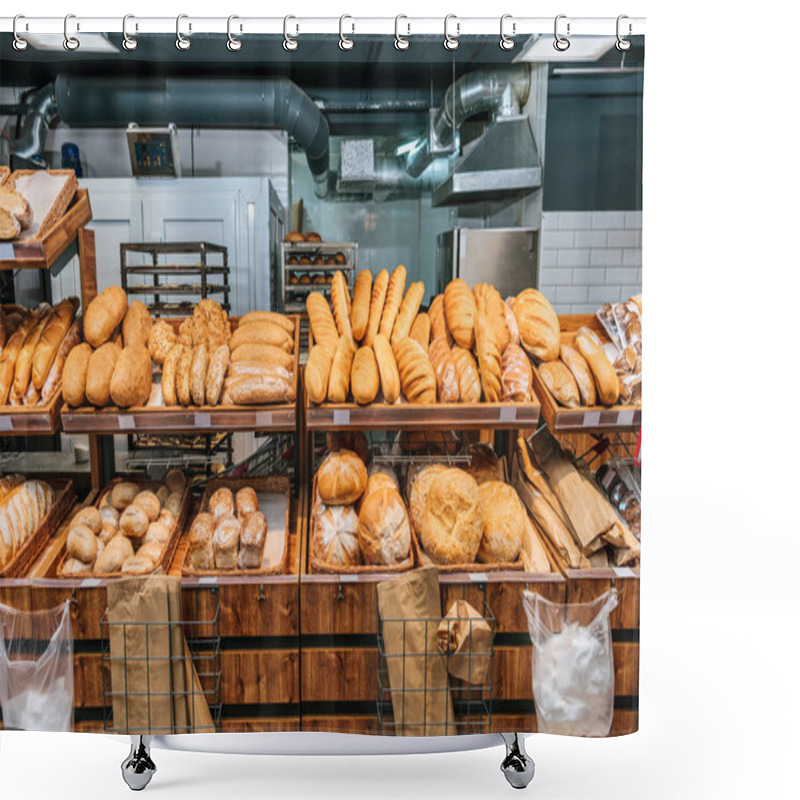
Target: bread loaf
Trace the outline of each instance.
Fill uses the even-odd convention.
[[[114,508],[121,512],[131,504],[140,491],[138,484],[128,481],[120,481],[114,485],[108,498],[109,504]]]
[[[65,360],[62,377],[62,395],[67,405],[74,408],[84,405],[86,398],[85,392],[88,367],[93,350],[88,343],[80,343],[72,349]]]
[[[580,397],[578,387],[572,374],[560,360],[541,363],[538,369],[539,374],[544,384],[559,403],[567,408],[574,408],[580,406]]]
[[[187,406],[191,404],[191,367],[193,359],[193,349],[184,345],[177,362],[175,374],[175,390],[178,403],[183,406]]]
[[[205,397],[205,401],[208,405],[215,406],[218,404],[221,394],[224,380],[228,371],[231,355],[228,345],[222,344],[213,350],[209,359],[205,377],[204,391]]]
[[[230,354],[230,363],[233,364],[241,362],[258,361],[268,364],[282,367],[287,370],[292,371],[294,366],[294,358],[292,353],[275,346],[255,343],[241,345],[234,351]]]
[[[380,323],[379,332],[384,334],[391,341],[395,323],[403,297],[406,283],[406,268],[402,265],[398,265],[394,270],[389,280],[386,296]]]
[[[473,289],[473,295],[475,299],[477,312],[485,314],[495,336],[501,354],[504,352],[510,341],[510,333],[506,319],[504,303],[498,291],[488,283],[479,283]]]
[[[134,504],[130,504],[120,515],[119,530],[122,535],[134,539],[141,539],[147,531],[151,521],[144,509]]]
[[[520,339],[523,346],[530,354],[543,361],[552,361],[559,357],[560,345],[560,329],[558,317],[546,297],[535,289],[526,289],[513,300],[512,307],[519,330]]]
[[[73,320],[57,351],[56,357],[49,370],[41,390],[41,402],[46,404],[57,394],[61,387],[66,361],[71,351],[81,343],[80,325],[78,320]],[[88,365],[88,356],[86,361]]]
[[[378,334],[383,313],[389,280],[389,274],[386,269],[382,269],[376,277],[373,285],[367,326],[362,343],[367,346],[371,346],[376,335]]]
[[[501,397],[502,401],[527,402],[531,397],[532,379],[532,370],[529,358],[525,351],[516,344],[509,344],[503,354],[502,359],[502,388]]]
[[[427,354],[418,343],[408,337],[397,342],[393,346],[393,351],[397,364],[402,390],[408,402],[434,404],[436,400],[436,380],[433,368]]]
[[[356,351],[352,364],[350,381],[352,394],[356,402],[362,405],[372,403],[376,396],[380,387],[379,373],[375,355],[372,348],[363,346]]]
[[[359,272],[355,282],[351,312],[351,321],[352,333],[356,341],[361,341],[364,337],[369,319],[372,288],[372,274],[370,270],[366,269]]]
[[[129,305],[122,322],[122,332],[123,346],[139,345],[144,347],[148,346],[149,338],[153,325],[153,320],[147,307],[140,300],[134,300]]]
[[[594,332],[586,328],[581,328],[576,336],[575,344],[580,354],[587,362],[595,382],[597,393],[597,397],[601,404],[608,406],[613,405],[617,402],[620,392],[619,379],[611,363],[601,345],[598,338]]]
[[[573,347],[562,343],[560,355],[561,359],[572,374],[578,387],[582,403],[587,406],[595,406],[597,402],[595,382],[588,364],[581,354]]]
[[[52,309],[41,316],[39,320],[26,337],[17,357],[14,371],[13,392],[20,399],[24,396],[30,381],[34,354],[42,333],[53,315]]]
[[[431,339],[431,328],[429,316],[425,311],[417,314],[412,325],[409,333],[409,337],[417,341],[427,353]]]
[[[184,346],[180,344],[176,344],[168,351],[163,363],[162,375],[161,382],[162,396],[165,406],[177,406],[178,402],[176,382],[178,365],[183,354]]]
[[[316,474],[316,481],[317,491],[322,501],[327,505],[347,505],[355,503],[364,491],[367,481],[367,472],[363,461],[354,451],[342,449],[328,454],[319,467]]]
[[[468,449],[469,459],[465,471],[473,477],[479,486],[488,481],[503,481],[503,472],[501,464],[492,446],[482,442],[476,442],[469,445]]]
[[[476,351],[479,365],[484,397],[487,402],[497,402],[501,399],[502,385],[502,367],[501,352],[494,329],[485,313],[478,312],[475,324]]]
[[[0,570],[11,562],[34,534],[55,502],[55,491],[44,481],[31,480],[22,482],[6,494],[0,504]]]
[[[266,367],[263,373],[255,375],[244,375],[240,377],[228,379],[225,383],[225,390],[223,398],[223,403],[227,402],[238,405],[258,405],[291,402],[295,399],[295,395],[290,373],[282,368],[270,365]]]
[[[154,492],[147,490],[141,490],[134,498],[131,504],[142,509],[148,518],[148,522],[153,522],[158,519],[161,511],[161,503],[157,496]]]
[[[313,553],[315,561],[334,566],[350,567],[362,564],[362,557],[358,541],[358,517],[352,505],[332,506],[321,505],[314,511],[313,526]]]
[[[78,298],[67,298],[56,305],[41,333],[32,358],[31,379],[35,388],[40,391],[43,387],[48,373],[58,354],[60,346],[71,326],[78,307]]]
[[[399,373],[395,357],[391,346],[387,338],[382,334],[377,334],[374,339],[374,348],[384,400],[388,404],[396,403],[400,395],[401,386]]]
[[[60,573],[65,576],[84,574],[92,572],[92,564],[83,562],[78,559],[70,557],[66,559],[60,568]],[[2,216],[2,209],[0,209],[0,219]],[[2,239],[2,232],[0,229],[0,239]]]
[[[215,520],[210,514],[201,512],[195,518],[190,529],[188,551],[188,557],[192,568],[196,570],[213,570],[215,565],[214,558],[213,540],[215,524]]]
[[[88,402],[98,407],[103,407],[109,404],[112,377],[114,373],[116,364],[121,354],[121,348],[115,342],[106,342],[91,354],[88,364],[86,375],[85,395]]]
[[[7,317],[2,308],[0,308],[0,352],[2,350],[10,333]]]
[[[104,290],[91,301],[85,311],[84,318],[84,339],[95,348],[99,348],[103,344],[108,341],[114,331],[122,321],[127,311],[127,295],[120,286],[111,286]]]
[[[170,537],[174,523],[169,524],[165,521],[159,521],[149,523],[147,530],[142,540],[142,544],[148,544],[152,542],[156,542],[163,546],[167,543]]]
[[[114,573],[120,572],[125,561],[134,556],[134,550],[130,539],[125,536],[116,536],[107,542],[103,550],[97,558],[94,565],[94,573],[98,575]]]
[[[0,207],[0,241],[9,241],[17,238],[20,234],[22,229],[18,219],[12,214],[4,208]]]
[[[21,320],[19,325],[9,337],[0,354],[0,405],[5,405],[13,384],[17,359],[28,334],[38,322],[40,318],[36,312],[24,316]]]
[[[238,565],[240,569],[256,569],[261,567],[262,563],[267,534],[267,523],[265,515],[259,511],[255,511],[247,516],[243,521],[240,536],[240,548],[238,556]]]
[[[447,468],[434,478],[427,493],[425,515],[419,532],[421,541],[426,553],[437,563],[445,564],[474,563],[482,538],[484,523],[480,505],[479,487],[473,478],[461,469]]]
[[[447,285],[444,295],[444,313],[447,327],[457,345],[471,350],[475,343],[475,336],[474,331],[476,310],[474,298],[466,283],[461,278],[456,278]]]
[[[154,567],[161,557],[163,551],[163,547],[159,542],[153,541],[142,543],[142,546],[137,550],[136,554],[137,558],[146,559],[152,563],[150,564]]]
[[[358,542],[366,564],[385,566],[391,566],[408,563],[411,553],[411,537],[408,517],[402,499],[396,490],[389,488],[383,488],[371,493],[362,504],[358,517]]]
[[[94,532],[84,525],[79,525],[72,524],[67,537],[66,547],[68,555],[88,564],[93,564],[97,556],[98,546],[97,538]]]
[[[228,516],[217,520],[213,538],[215,565],[217,569],[228,570],[237,569],[239,543],[241,532],[241,524],[235,516]]]
[[[310,402],[317,404],[324,402],[327,396],[330,373],[333,357],[327,348],[320,344],[315,344],[311,350],[305,368],[305,382]]]
[[[281,327],[269,322],[260,322],[239,326],[231,337],[229,345],[232,352],[242,345],[251,344],[262,344],[280,348],[288,353],[292,353],[294,346],[294,338]]]
[[[154,363],[163,364],[169,351],[178,341],[178,336],[170,325],[162,320],[158,320],[152,326],[149,333],[147,343],[148,350]]]
[[[500,481],[489,481],[480,485],[479,490],[481,511],[484,523],[482,536],[477,555],[477,561],[489,564],[514,562],[519,555],[522,541],[522,532],[527,528],[526,513],[514,487]]]
[[[162,510],[168,510],[176,517],[179,515],[183,501],[183,496],[182,492],[172,491],[163,506]]]
[[[150,559],[135,554],[125,559],[123,563],[120,571],[124,574],[142,575],[152,571],[154,565]]]
[[[510,305],[505,301],[503,301],[503,305],[506,322],[509,332],[509,344],[520,345],[520,339],[519,330],[516,319]]]
[[[103,519],[100,511],[95,506],[86,506],[79,511],[70,521],[70,528],[81,525],[86,527],[95,535],[99,534],[102,527]]]
[[[408,336],[413,322],[419,310],[425,287],[421,280],[410,285],[401,304],[393,327],[391,341],[393,343]]]
[[[339,342],[339,334],[328,302],[320,292],[310,292],[306,299],[306,306],[311,332],[315,343],[322,345],[327,349],[333,358]]]
[[[428,492],[434,479],[447,468],[441,464],[431,464],[413,474],[408,493],[410,515],[415,529],[418,533],[423,526]]]
[[[428,355],[436,377],[438,403],[456,403],[459,399],[459,386],[457,369],[445,337],[439,337],[429,344]]]
[[[339,335],[347,337],[351,342],[353,339],[353,334],[350,320],[349,293],[346,281],[342,272],[338,270],[334,273],[331,285],[331,305],[334,318]]]
[[[13,178],[6,183],[0,186],[0,209],[2,209],[17,221],[19,229],[15,235],[8,238],[15,238],[20,232],[25,230],[30,227],[33,221],[33,214],[30,206],[24,195],[14,189]]]
[[[341,336],[331,366],[328,389],[328,401],[335,403],[343,403],[347,400],[350,384],[350,375],[352,363],[355,353],[355,346],[352,340],[346,336]]]
[[[431,340],[441,337],[445,337],[449,345],[453,346],[453,338],[447,327],[444,308],[444,295],[439,293],[432,301],[428,311],[428,315],[431,327],[430,334]]]
[[[210,497],[208,507],[209,511],[216,521],[224,517],[235,515],[235,502],[233,493],[228,487],[221,487],[214,492]]]
[[[249,312],[240,318],[239,323],[240,326],[254,323],[262,323],[267,322],[278,326],[284,329],[288,334],[293,336],[295,327],[292,319],[282,314],[274,312],[257,310]]]
[[[192,403],[197,406],[201,406],[205,404],[205,383],[209,360],[208,349],[205,343],[194,349],[190,373],[190,388]]]
[[[152,384],[152,364],[148,350],[143,344],[124,347],[116,361],[110,385],[110,395],[114,404],[121,408],[145,405],[149,397]]]
[[[181,493],[185,490],[187,483],[187,479],[185,473],[179,468],[172,468],[167,473],[165,477],[165,484],[170,493],[176,492]]]

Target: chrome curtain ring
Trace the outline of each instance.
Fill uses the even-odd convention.
[[[516,26],[514,22],[512,22],[512,33],[511,37],[507,36],[504,29],[506,19],[512,19],[512,14],[504,14],[500,20],[500,40],[499,45],[502,50],[509,51],[513,49],[515,45],[515,41],[512,37],[516,34]]]
[[[229,51],[234,52],[239,51],[242,47],[242,41],[232,35],[231,26],[232,21],[240,18],[235,15],[228,16],[227,27],[227,34],[228,40],[226,44]]]
[[[129,19],[134,19],[134,15],[128,14],[123,17],[122,30],[123,37],[122,46],[125,50],[130,51],[135,50],[138,44],[137,40],[129,36],[127,32],[127,23]],[[136,27],[138,30],[138,25]]]
[[[616,48],[621,52],[626,52],[631,49],[632,44],[629,38],[624,38],[621,34],[621,21],[625,19],[629,19],[627,15],[621,15],[617,17],[616,28]],[[630,35],[632,30],[630,22],[628,25],[628,35]]]
[[[456,50],[459,46],[458,35],[460,31],[460,23],[456,21],[456,35],[454,36],[449,33],[449,22],[452,18],[457,20],[457,15],[453,14],[449,14],[445,17],[444,24],[444,46],[447,50],[452,51]]]
[[[78,49],[80,45],[79,39],[69,35],[68,26],[70,19],[74,19],[76,15],[74,14],[67,14],[64,19],[64,38],[63,47],[69,51],[74,51]]]
[[[568,18],[565,14],[560,14],[555,17],[554,26],[554,41],[553,46],[557,51],[562,52],[568,50],[570,46],[570,42],[568,38],[560,36],[558,29],[560,20]],[[567,21],[566,31],[568,36],[570,33],[570,23]]]
[[[401,36],[399,32],[399,24],[401,19],[407,19],[407,15],[398,15],[395,19],[395,40],[394,45],[397,50],[402,51],[407,50],[410,45],[408,38]],[[410,24],[407,24],[407,35],[410,35]]]
[[[13,19],[13,46],[16,51],[24,51],[28,46],[28,41],[20,36],[17,31],[17,26],[18,20],[25,19],[24,15],[15,15]]]
[[[339,24],[339,35],[340,39],[338,44],[341,50],[348,51],[354,47],[354,41],[350,38],[345,36],[343,30],[344,21],[352,19],[350,15],[345,14],[340,17]],[[355,28],[354,23],[351,27],[353,32]]]
[[[294,16],[289,15],[284,18],[283,32],[284,36],[283,48],[287,51],[291,52],[297,50],[298,46],[298,42],[297,39],[290,37],[288,33],[288,24],[290,20],[295,20]],[[299,32],[299,25],[297,29]]]
[[[176,45],[177,49],[184,51],[189,49],[191,45],[191,41],[182,35],[180,30],[181,20],[188,18],[188,14],[179,14],[176,19]],[[191,24],[190,26],[190,32],[191,30]]]

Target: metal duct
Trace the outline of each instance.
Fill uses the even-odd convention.
[[[48,84],[31,95],[29,101],[29,108],[23,119],[19,137],[14,142],[14,158],[22,160],[31,161],[42,157],[48,130],[51,125],[58,117],[58,110],[56,104],[53,84]]]
[[[468,118],[478,113],[500,111],[504,105],[511,105],[512,96],[518,109],[526,102],[530,88],[530,68],[526,63],[495,68],[489,71],[479,71],[468,73],[460,78],[448,88],[444,99],[434,115],[428,136],[406,156],[405,165],[407,172],[414,177],[418,177],[436,157],[437,153],[452,146],[455,133]],[[517,110],[513,107],[505,109],[509,114]]]

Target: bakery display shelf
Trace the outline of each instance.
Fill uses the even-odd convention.
[[[208,266],[198,263],[199,264],[183,265],[166,264],[153,266],[127,266],[126,270],[128,274],[157,275],[169,274],[184,275],[191,275],[204,273],[218,275],[226,274],[230,272],[230,268],[226,266]],[[129,287],[128,292],[133,291]]]
[[[623,405],[567,408],[559,404],[544,383],[535,364],[532,364],[533,382],[533,389],[541,405],[541,414],[548,427],[555,433],[576,432],[594,432],[635,430],[641,427],[641,406]],[[559,320],[561,328],[562,340],[572,342],[579,328],[585,326],[596,332],[603,342],[607,342],[608,338],[595,315],[590,314],[560,315]]]
[[[60,415],[63,404],[63,399],[60,390],[47,404],[30,406],[0,406],[0,436],[51,435],[59,431],[60,421]]]
[[[136,285],[127,287],[127,294],[132,295],[162,295],[189,294],[194,295],[203,294],[206,296],[213,294],[226,293],[230,291],[230,287],[220,284],[208,284],[204,287],[200,284],[155,284],[151,285]]]
[[[166,406],[140,406],[123,409],[115,407],[98,408],[90,407],[73,408],[65,406],[61,413],[62,428],[67,433],[86,433],[105,434],[128,433],[193,433],[227,431],[295,431],[297,426],[297,405],[294,401],[268,405]],[[294,350],[293,387],[296,398],[298,391],[300,325],[298,317],[294,315]],[[176,330],[182,322],[178,319],[166,319]],[[238,325],[238,318],[230,318],[232,332]]]
[[[24,239],[0,243],[0,269],[49,269],[72,243],[75,239],[79,230],[91,221],[92,214],[88,191],[84,189],[78,189],[66,211],[40,238]]]

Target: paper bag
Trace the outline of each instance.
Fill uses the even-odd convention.
[[[472,685],[482,685],[486,682],[491,664],[493,637],[491,627],[476,609],[463,599],[458,599],[451,606],[437,631],[437,642],[439,649],[444,655],[449,656],[447,663],[448,672],[453,677]]]
[[[455,733],[453,704],[451,699],[445,658],[439,652],[436,641],[437,628],[442,620],[437,567],[425,567],[404,574],[391,580],[379,583],[377,587],[385,654],[391,693],[396,735],[421,736],[447,735]]]

